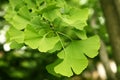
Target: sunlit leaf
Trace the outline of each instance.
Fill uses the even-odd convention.
[[[24,41],[24,33],[23,32],[18,30],[13,27],[10,27],[9,31],[8,32],[9,38],[10,36],[10,41],[15,41],[19,43],[23,43]]]
[[[40,36],[36,29],[30,26],[28,26],[27,28],[26,26],[25,33],[25,44],[29,45],[30,47],[34,49],[38,48],[40,40],[41,40],[42,36],[41,34]]]
[[[30,47],[34,49],[38,48],[39,50],[39,51],[43,52],[47,52],[49,50],[53,49],[55,45],[59,40],[59,38],[58,37],[54,37],[46,38],[48,37],[44,36],[45,34],[44,30],[41,29],[38,33],[37,30],[36,30],[33,28],[29,26],[28,26],[25,31],[25,43],[30,46]]]
[[[76,28],[76,29],[83,30],[83,28],[87,25],[86,21],[88,17],[88,9],[81,9],[75,8],[71,8],[69,12],[68,11],[68,15],[65,15],[61,17],[63,21],[67,23],[68,25]]]
[[[36,4],[35,0],[24,0],[24,1],[27,5],[27,6],[29,9],[36,8]]]
[[[69,77],[73,75],[73,71],[75,74],[80,74],[87,66],[88,65],[88,61],[86,57],[84,56],[86,55],[91,58],[95,57],[98,53],[99,46],[100,42],[99,44],[99,40],[98,36],[94,36],[94,37],[89,38],[85,40],[75,41],[72,42],[69,46],[59,53],[58,52],[58,57],[62,59],[63,59],[63,61],[55,67],[55,72],[59,74],[64,75]],[[87,45],[92,45],[90,46]]]
[[[19,11],[18,12],[18,13],[21,17],[26,19],[29,20],[33,17],[31,15],[29,11],[29,10],[26,6],[22,6],[24,7],[21,7]],[[27,14],[27,15],[26,16],[26,14]]]
[[[49,38],[43,37],[40,41],[38,49],[39,49],[39,51],[43,52],[47,52],[49,50],[53,49],[56,44],[59,40],[59,38],[57,37],[53,37]]]
[[[98,53],[99,45],[100,45],[98,36],[94,36],[89,38],[87,37],[86,32],[84,28],[87,24],[88,14],[88,9],[79,7],[79,5],[73,6],[74,5],[72,4],[77,4],[78,0],[73,1],[73,3],[71,1],[61,0],[9,0],[10,3],[8,9],[6,13],[5,18],[12,27],[8,30],[7,35],[8,42],[12,42],[11,44],[11,48],[15,48],[17,49],[23,46],[23,44],[33,49],[37,49],[41,52],[48,53],[57,53],[58,59],[53,63],[47,66],[47,68],[48,72],[56,76],[60,76],[61,75],[69,77],[73,75],[75,72],[75,74],[79,74],[87,67],[88,63],[88,61],[86,57],[87,56],[91,58],[95,57]],[[24,74],[19,71],[15,71],[17,72],[10,74],[13,76],[17,76],[22,78]],[[37,64],[26,62],[24,62],[20,64],[24,67],[28,67],[31,65],[35,65]]]
[[[83,30],[78,30],[74,29],[74,33],[81,39],[87,39],[87,36],[85,31]]]
[[[13,9],[17,10],[24,5],[24,4],[23,0],[9,0],[10,3]]]
[[[58,8],[54,2],[53,4],[51,4],[42,9],[41,12],[43,13],[43,17],[50,21],[52,21],[59,16],[57,15],[60,15],[59,8],[59,6]]]

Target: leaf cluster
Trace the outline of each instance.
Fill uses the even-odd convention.
[[[12,48],[18,48],[24,45],[26,45],[33,49],[37,49],[41,52],[46,53],[53,53],[57,52],[58,60],[51,64],[46,67],[48,71],[49,72],[54,75],[59,76],[61,76],[59,74],[70,77],[71,76],[75,73],[75,74],[79,74],[87,67],[88,63],[88,61],[86,57],[87,56],[91,58],[95,57],[98,53],[99,45],[99,40],[98,36],[94,36],[89,38],[86,36],[86,32],[84,28],[87,24],[86,21],[88,18],[88,9],[86,8],[83,9],[69,5],[65,0],[9,0],[10,5],[5,16],[5,19],[9,22],[11,26],[7,34],[8,41],[12,42],[11,45]]]

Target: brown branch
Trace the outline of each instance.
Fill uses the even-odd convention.
[[[116,11],[116,7],[114,3],[116,3],[114,1],[116,0],[100,0],[101,6],[103,10],[104,15],[106,20],[107,29],[110,39],[111,44],[112,46],[114,58],[118,66],[119,64],[120,66],[120,22],[117,10]]]
[[[119,21],[120,19],[120,0],[114,0],[115,7],[119,17]]]
[[[108,79],[111,80],[117,80],[115,75],[112,71],[110,67],[110,66],[107,50],[106,52],[106,47],[103,41],[101,39],[101,45],[100,52],[99,56],[100,54],[100,58],[105,68],[107,75]]]

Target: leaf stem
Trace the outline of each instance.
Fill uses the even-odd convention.
[[[60,32],[57,32],[60,34],[66,37],[72,41],[73,41],[72,38],[65,34]]]
[[[53,31],[50,31],[48,32],[43,36],[45,37],[50,33]]]
[[[55,32],[56,34],[59,38],[61,44],[64,52],[64,57],[65,55],[65,48],[63,43],[58,33],[59,32]]]

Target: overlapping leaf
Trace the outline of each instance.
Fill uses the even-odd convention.
[[[49,66],[47,66],[48,71],[50,66],[54,67],[53,66],[55,67],[53,71],[52,72],[54,71],[59,74],[70,77],[71,76],[74,74],[72,73],[79,74],[87,67],[88,63],[88,61],[85,55],[86,55],[91,58],[95,57],[98,53],[99,46],[100,42],[99,44],[99,40],[98,36],[94,36],[85,40],[80,40],[74,41],[67,46],[69,47],[67,47],[59,53],[58,52],[58,57],[63,60],[62,62],[55,64],[56,62],[53,64]]]
[[[23,6],[24,6],[24,4],[23,0],[9,0],[10,6],[11,6],[13,10],[17,10]]]
[[[85,30],[78,30],[74,29],[74,32],[80,39],[84,40],[82,39],[87,39],[87,36]]]
[[[90,57],[91,58],[95,57],[98,53],[99,45],[99,40],[98,36],[87,38],[84,28],[87,24],[86,21],[88,17],[88,8],[80,9],[77,7],[71,7],[71,6],[67,4],[65,0],[8,0],[10,1],[10,5],[7,12],[5,16],[5,19],[14,27],[11,27],[7,34],[10,41],[12,41],[12,47],[16,47],[18,48],[22,47],[23,43],[27,45],[33,49],[37,49],[41,52],[47,52],[52,53],[56,51],[60,53],[58,53],[58,58],[59,58],[56,62],[48,66],[47,67],[48,72],[52,73],[54,75],[59,74],[70,77],[74,74],[72,73],[79,74],[87,67],[88,63],[86,56]]]
[[[68,24],[68,25],[76,28],[76,29],[83,30],[83,28],[87,25],[86,21],[88,17],[88,9],[81,9],[75,8],[71,8],[68,12],[67,14],[69,15],[64,15],[61,17],[64,22]]]
[[[4,17],[8,20],[6,21],[10,21],[8,22],[12,25],[14,25],[12,26],[19,30],[24,29],[29,22],[28,18],[30,18],[30,15],[27,13],[29,13],[27,8],[26,7],[22,7],[22,9],[21,7],[19,12],[12,11],[8,11],[6,16]],[[11,8],[10,7],[10,9],[11,9]],[[26,15],[27,14],[29,15]]]
[[[14,41],[10,44],[10,48],[13,49],[19,49],[23,47],[25,45],[21,43],[16,43],[18,42]]]
[[[11,41],[15,41],[19,43],[23,43],[24,41],[24,33],[23,32],[18,30],[13,27],[11,27],[8,32],[7,32],[9,36],[9,40]]]
[[[16,0],[10,0],[10,4],[11,4],[8,10],[6,15],[5,16],[6,20],[9,21],[10,24],[14,26],[12,27],[14,27],[19,30],[20,30],[24,29],[27,25],[31,23],[30,21],[34,15],[35,16],[37,15],[29,10],[33,10],[24,4],[26,3],[27,4],[31,4],[32,6],[31,2],[32,4],[31,0],[25,0],[25,3],[23,0],[19,0],[15,1]]]
[[[52,21],[59,16],[57,15],[60,15],[60,11],[58,10],[59,8],[60,7],[56,6],[56,3],[51,3],[53,4],[50,4],[41,10],[41,14],[42,13],[44,18],[50,21]]]
[[[48,38],[44,35],[46,35],[44,29],[41,29],[38,33],[36,29],[31,27],[32,26],[28,26],[25,30],[25,43],[30,46],[30,47],[34,49],[38,48],[38,50],[42,52],[46,52],[54,48],[54,47],[59,40],[59,38],[57,36]]]

